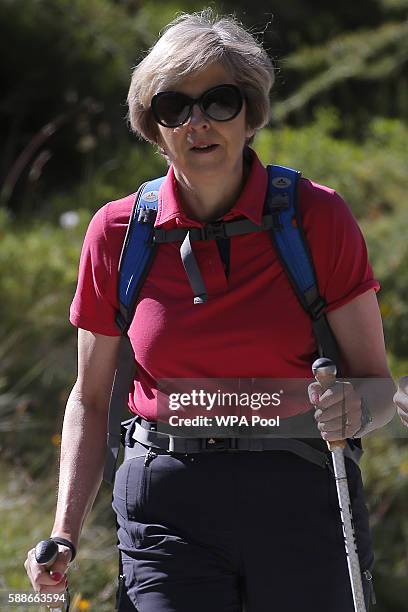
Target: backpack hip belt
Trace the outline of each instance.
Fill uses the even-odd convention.
[[[257,452],[271,450],[289,451],[323,468],[327,466],[329,459],[329,455],[322,440],[317,439],[307,442],[291,438],[258,438],[254,437],[220,438],[215,437],[205,438],[199,438],[177,437],[158,432],[156,423],[144,420],[140,417],[135,417],[121,424],[124,431],[125,461],[139,455],[139,450],[133,451],[134,440],[149,449],[164,451],[170,454],[181,454],[185,455],[201,453],[252,451]]]

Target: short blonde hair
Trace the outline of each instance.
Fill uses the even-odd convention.
[[[134,68],[127,99],[129,108],[128,118],[132,130],[142,138],[153,143],[158,143],[158,128],[150,109],[151,99],[158,91],[173,87],[184,77],[200,70],[214,63],[220,63],[228,71],[235,82],[241,88],[246,99],[246,116],[247,126],[255,131],[266,125],[270,119],[270,108],[269,93],[274,81],[274,71],[272,63],[266,52],[250,33],[233,17],[224,17],[220,18],[208,8],[201,12],[189,14],[184,13],[167,25],[159,39],[140,63]]]

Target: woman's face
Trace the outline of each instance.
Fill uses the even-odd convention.
[[[180,126],[173,128],[164,127],[158,124],[159,135],[160,139],[159,144],[164,150],[167,156],[174,167],[176,178],[188,183],[193,183],[204,180],[221,180],[225,183],[230,178],[236,182],[237,173],[242,172],[243,151],[246,140],[253,135],[254,131],[246,126],[246,111],[245,102],[239,114],[233,119],[229,121],[216,121],[205,116],[197,104],[193,106],[192,113],[187,122]],[[221,64],[213,64],[203,70],[180,81],[178,85],[170,89],[186,94],[194,98],[198,98],[206,91],[217,86],[227,84],[235,84]],[[199,149],[205,145],[216,145],[208,149]]]

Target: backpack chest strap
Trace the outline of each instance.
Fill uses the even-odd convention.
[[[193,292],[193,304],[204,304],[207,300],[207,293],[204,281],[201,274],[200,269],[192,248],[191,241],[227,239],[234,236],[243,235],[248,233],[261,232],[271,228],[273,224],[273,215],[265,215],[262,221],[262,225],[258,225],[247,219],[235,221],[208,224],[202,228],[191,228],[170,230],[166,232],[159,232],[155,229],[154,242],[158,236],[157,242],[170,242],[182,240],[180,251],[181,260]]]
[[[234,221],[210,223],[201,228],[177,228],[169,230],[165,230],[161,228],[154,228],[153,233],[153,239],[154,243],[168,243],[180,241],[182,242],[188,233],[190,241],[201,241],[218,239],[223,238],[225,239],[240,235],[265,231],[272,228],[275,220],[272,214],[264,214],[261,225],[258,225],[248,219],[242,219]]]

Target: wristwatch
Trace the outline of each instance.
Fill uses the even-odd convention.
[[[364,435],[364,431],[367,427],[369,425],[373,422],[373,418],[369,410],[363,397],[361,399],[361,424],[360,428],[351,438],[360,438]]]

